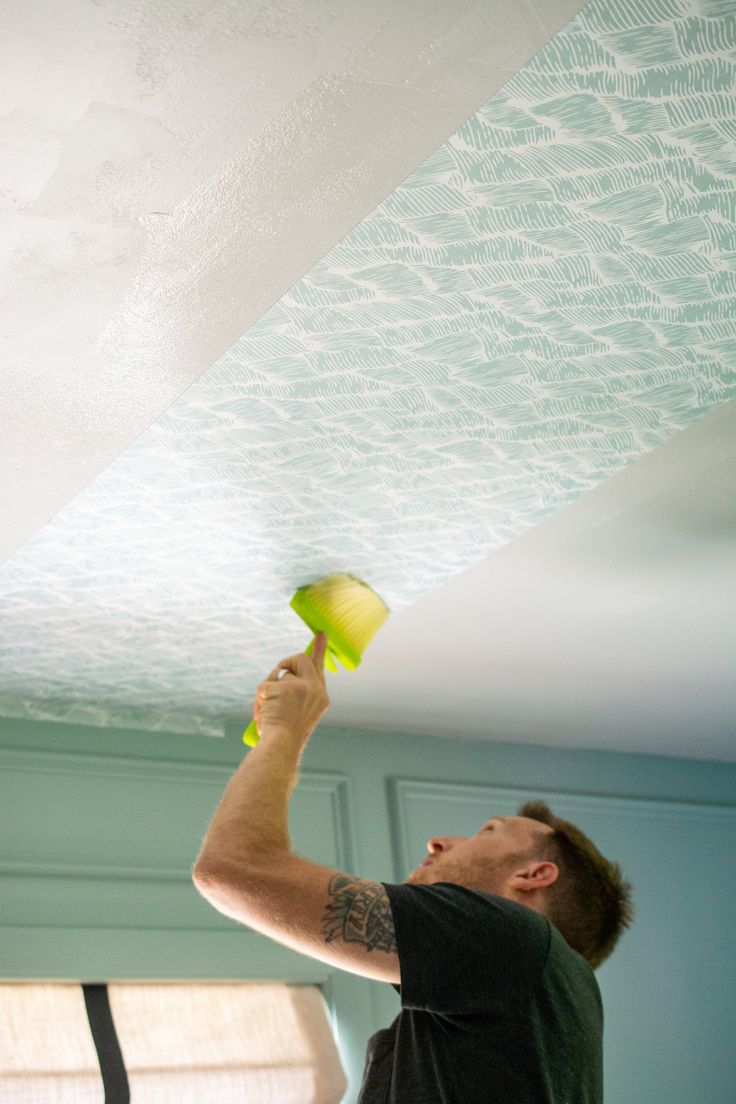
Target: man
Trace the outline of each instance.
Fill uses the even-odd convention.
[[[496,1104],[599,1104],[602,1100],[602,1006],[593,970],[607,957],[632,916],[630,890],[617,865],[607,861],[577,827],[554,816],[543,802],[528,803],[513,817],[491,817],[473,837],[433,837],[428,843],[429,857],[400,885],[372,881],[315,864],[292,853],[288,830],[288,801],[297,782],[301,752],[329,705],[324,675],[325,635],[318,634],[313,652],[285,658],[256,689],[255,716],[262,736],[232,777],[209,827],[192,875],[199,892],[218,910],[290,948],[350,972],[394,985],[403,1007],[393,1024],[370,1038],[358,1104]]]

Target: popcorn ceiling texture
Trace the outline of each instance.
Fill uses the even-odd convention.
[[[349,570],[368,581],[394,611],[411,604],[673,436],[711,408],[736,396],[736,23],[730,0],[592,0],[581,14],[303,278],[116,461],[0,570],[0,713],[89,723],[220,734],[226,714],[241,709],[270,665],[263,657],[289,654],[310,637],[287,604],[296,587],[334,570]]]

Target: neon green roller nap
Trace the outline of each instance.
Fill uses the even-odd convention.
[[[315,582],[298,588],[290,605],[316,636],[320,632],[326,632],[325,669],[337,673],[336,659],[348,670],[355,670],[361,662],[363,653],[379,629],[389,617],[390,610],[368,584],[348,573],[334,573]],[[243,734],[243,743],[255,747],[261,738],[254,718]],[[315,641],[314,637],[304,651],[311,655]]]

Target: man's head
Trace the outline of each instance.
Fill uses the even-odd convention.
[[[611,953],[621,933],[633,917],[630,885],[622,881],[620,868],[603,857],[590,840],[575,826],[555,816],[544,802],[534,801],[521,806],[516,816],[494,817],[485,822],[474,836],[432,837],[428,842],[429,858],[408,876],[407,884],[455,883],[474,890],[503,896],[541,912],[560,930],[566,941],[596,969]]]

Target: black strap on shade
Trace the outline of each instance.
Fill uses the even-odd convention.
[[[83,984],[84,999],[93,1040],[98,1056],[105,1094],[104,1098],[105,1104],[130,1104],[130,1092],[127,1075],[112,1016],[106,984]]]

